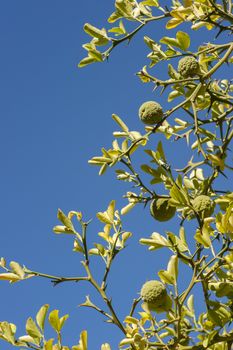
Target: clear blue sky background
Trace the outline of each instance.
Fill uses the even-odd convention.
[[[84,23],[89,22],[99,27],[104,26],[106,17],[113,11],[113,1],[84,1],[72,0],[28,1],[7,0],[0,3],[0,96],[1,133],[0,140],[1,178],[0,186],[1,226],[0,244],[1,253],[8,261],[15,260],[31,269],[58,275],[78,275],[83,273],[78,254],[72,253],[72,238],[52,234],[52,227],[58,223],[56,216],[57,208],[61,207],[66,212],[73,210],[82,211],[87,219],[94,217],[96,212],[104,210],[111,199],[116,199],[119,208],[125,204],[122,196],[127,187],[114,179],[114,173],[110,171],[103,177],[98,177],[96,168],[88,165],[87,160],[98,154],[101,146],[110,146],[115,125],[111,118],[112,112],[121,115],[133,130],[144,130],[137,117],[138,108],[142,102],[155,98],[151,86],[142,84],[134,74],[145,64],[145,56],[148,52],[141,37],[146,33],[158,40],[163,34],[161,25],[148,27],[147,31],[140,33],[130,46],[123,45],[115,50],[109,62],[77,70],[76,65],[85,54],[81,46],[89,39],[82,29]],[[87,294],[101,303],[93,290],[83,284],[63,284],[54,288],[48,280],[32,279],[15,285],[1,283],[0,319],[10,321],[18,325],[18,335],[24,335],[24,323],[29,316],[33,316],[42,304],[49,303],[54,308],[58,308],[62,314],[69,313],[71,317],[64,328],[65,340],[68,345],[77,343],[80,331],[87,328],[89,334],[89,350],[99,349],[102,342],[110,342],[114,350],[122,336],[113,326],[103,322],[102,317],[87,309],[78,309],[77,305],[84,301]],[[167,266],[167,256],[166,252],[146,254],[146,248],[138,245],[138,238],[149,236],[152,232],[167,229],[178,230],[173,221],[167,225],[160,225],[151,218],[147,210],[139,206],[125,219],[125,229],[134,232],[134,237],[129,246],[119,257],[110,276],[109,293],[122,318],[128,313],[130,302],[137,294],[145,280],[155,278],[158,270]],[[89,228],[89,241],[98,241],[97,233],[102,227],[95,219]],[[183,159],[186,155],[185,147],[177,145],[177,150],[170,154],[170,160],[179,153],[176,166],[184,164]],[[102,270],[96,263],[95,270],[98,276]],[[161,77],[166,77],[165,70],[156,73]],[[1,344],[2,349],[11,349],[11,345]],[[205,41],[205,31],[201,31],[202,37]],[[159,97],[164,104],[164,97]]]

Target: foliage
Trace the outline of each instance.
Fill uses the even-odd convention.
[[[3,271],[0,275],[0,279],[13,283],[34,277],[48,278],[55,284],[71,281],[89,283],[100,294],[107,308],[102,309],[87,297],[82,306],[94,309],[105,316],[106,320],[118,327],[123,337],[119,344],[120,348],[137,350],[156,349],[188,349],[193,350],[202,349],[223,350],[230,349],[233,339],[233,332],[230,327],[233,319],[233,251],[232,247],[233,231],[233,192],[218,189],[218,177],[227,178],[227,173],[231,171],[229,155],[229,145],[233,137],[232,123],[233,119],[233,85],[231,79],[219,78],[220,67],[230,68],[233,61],[233,42],[229,40],[233,29],[233,3],[229,0],[189,0],[165,2],[157,0],[115,0],[115,9],[108,19],[111,29],[99,29],[90,24],[84,26],[85,32],[91,37],[91,41],[83,46],[89,55],[79,62],[79,67],[107,60],[115,47],[125,41],[130,41],[136,33],[151,22],[165,23],[167,31],[178,28],[175,37],[165,36],[158,42],[145,35],[144,40],[150,51],[148,55],[150,66],[144,66],[137,74],[143,83],[151,83],[155,89],[161,89],[161,93],[167,93],[167,106],[163,106],[162,118],[153,124],[145,126],[145,134],[130,130],[120,117],[113,113],[113,118],[120,130],[115,131],[111,149],[102,149],[102,155],[93,157],[89,163],[100,167],[100,176],[110,167],[116,167],[116,178],[134,186],[135,192],[128,191],[125,195],[129,203],[119,211],[112,200],[104,212],[97,213],[97,218],[103,225],[103,230],[98,233],[103,242],[89,247],[86,240],[89,222],[85,222],[81,212],[70,211],[67,215],[59,209],[58,216],[60,224],[54,227],[54,233],[71,235],[74,242],[74,251],[81,255],[84,276],[72,277],[54,276],[34,271],[13,261],[8,264],[2,257],[0,264]],[[122,322],[119,318],[107,290],[107,281],[113,262],[133,234],[123,229],[122,217],[137,205],[152,205],[152,214],[155,220],[166,221],[174,215],[166,216],[166,210],[159,211],[159,215],[153,215],[153,205],[159,201],[168,205],[180,224],[179,232],[152,233],[150,237],[141,238],[139,242],[151,251],[164,248],[171,252],[167,268],[158,272],[159,282],[169,306],[153,310],[141,302],[141,296],[133,300],[130,312]],[[36,316],[36,322],[30,317],[26,323],[26,335],[16,338],[16,325],[6,322],[0,322],[0,338],[20,348],[51,350],[65,350],[70,348],[62,344],[61,330],[68,316],[59,317],[58,309],[48,313],[48,305],[43,305]],[[156,148],[144,150],[149,160],[142,164],[140,173],[134,166],[132,156],[140,148],[144,147],[159,134],[164,137],[164,142],[186,142],[192,156],[182,169],[177,169],[167,161],[162,142],[158,142]],[[193,32],[204,28],[217,31],[217,38],[223,38],[222,42],[199,43],[198,51],[190,51]],[[101,281],[95,280],[90,265],[91,255],[97,255],[106,267]],[[179,267],[183,263],[190,271],[189,287],[182,291],[180,287]],[[203,296],[206,306],[200,314],[195,313],[193,290],[195,286]],[[156,73],[156,64],[166,65],[169,78],[163,81],[148,71],[152,68]],[[87,332],[83,331],[80,336],[79,344],[73,346],[72,350],[87,350]],[[44,323],[47,318],[56,335],[56,339],[46,339],[44,332]],[[190,24],[189,33],[180,30],[184,24]],[[149,175],[151,187],[146,186],[144,179]],[[101,350],[110,350],[110,344],[103,344]],[[187,226],[191,239],[186,240]],[[127,31],[128,21],[130,29],[135,25],[132,31]],[[195,221],[196,228],[191,224],[191,220]],[[81,231],[77,232],[76,223]]]

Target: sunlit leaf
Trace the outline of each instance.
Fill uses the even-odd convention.
[[[42,306],[38,312],[36,316],[36,320],[38,325],[42,331],[44,330],[44,326],[47,313],[49,306],[49,304],[46,304]]]
[[[30,316],[27,320],[26,324],[26,328],[27,334],[33,338],[34,339],[39,339],[43,336],[42,335],[39,329],[36,325],[36,324]]]

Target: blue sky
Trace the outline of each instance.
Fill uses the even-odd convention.
[[[146,63],[145,56],[148,52],[142,40],[145,32],[157,40],[164,34],[162,26],[150,27],[139,35],[129,46],[123,45],[115,50],[108,63],[93,65],[81,70],[76,68],[76,64],[84,57],[85,53],[81,46],[89,39],[82,29],[85,21],[102,28],[113,8],[113,1],[95,1],[81,2],[77,0],[23,1],[9,0],[0,3],[0,41],[1,45],[0,66],[0,95],[1,135],[0,139],[1,179],[0,185],[1,229],[0,241],[1,253],[8,261],[15,260],[31,269],[58,275],[77,275],[82,273],[79,256],[72,252],[72,239],[52,234],[52,227],[57,224],[56,213],[59,206],[65,212],[72,210],[82,211],[87,219],[94,217],[97,211],[104,211],[111,199],[116,199],[119,209],[125,202],[121,196],[128,187],[114,180],[114,173],[110,171],[103,177],[98,177],[98,169],[87,164],[87,160],[98,154],[101,146],[110,147],[115,126],[111,118],[112,112],[120,115],[132,129],[144,132],[136,114],[142,102],[153,99],[155,95],[151,86],[141,84],[135,73]],[[29,316],[33,316],[42,304],[49,303],[52,309],[57,308],[63,314],[68,312],[71,316],[64,329],[65,339],[68,345],[76,344],[82,329],[88,329],[90,350],[99,349],[102,343],[109,342],[115,349],[122,335],[112,326],[103,322],[103,318],[91,311],[77,308],[87,294],[99,301],[94,291],[85,285],[65,284],[54,287],[48,280],[32,279],[15,285],[1,282],[1,320],[8,320],[18,325],[18,335],[24,334],[24,323]],[[167,266],[167,253],[146,253],[146,248],[138,245],[138,238],[149,236],[150,232],[174,228],[174,221],[166,226],[157,224],[141,206],[135,209],[125,220],[125,229],[134,232],[134,237],[129,246],[118,259],[118,263],[114,264],[109,283],[109,294],[113,296],[113,302],[123,319],[129,309],[130,301],[135,297],[146,280],[155,278],[158,270]],[[101,226],[95,219],[89,229],[89,241],[97,241],[97,233]],[[177,154],[182,159],[188,154],[183,147],[177,146],[170,158]],[[95,263],[95,273],[100,276],[101,267]],[[157,75],[163,77],[166,71],[160,70]],[[3,349],[12,349],[8,344],[2,344]],[[165,103],[164,97],[159,98]]]

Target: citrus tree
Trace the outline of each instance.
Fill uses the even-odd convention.
[[[56,234],[70,235],[74,245],[73,250],[79,254],[84,272],[82,276],[66,277],[37,272],[14,261],[8,262],[2,257],[0,263],[2,271],[0,279],[15,283],[31,278],[40,277],[51,280],[55,285],[65,282],[85,282],[95,289],[105,304],[104,309],[88,296],[81,307],[92,308],[119,330],[119,348],[138,350],[154,349],[229,350],[233,342],[231,324],[233,317],[233,194],[230,190],[231,162],[230,143],[233,137],[233,84],[231,79],[233,43],[230,36],[233,30],[233,3],[229,0],[174,0],[165,2],[157,0],[116,0],[113,12],[108,19],[108,27],[100,29],[89,23],[85,24],[84,29],[91,41],[83,45],[88,55],[80,61],[79,67],[108,60],[117,45],[130,41],[144,26],[165,26],[168,33],[157,42],[145,35],[144,39],[149,51],[148,56],[149,62],[136,74],[143,84],[150,84],[155,91],[154,101],[146,101],[140,106],[138,114],[145,130],[141,132],[130,129],[116,113],[112,116],[117,126],[111,148],[102,148],[102,154],[94,156],[88,163],[100,167],[99,175],[103,175],[109,167],[114,168],[117,179],[126,182],[129,190],[124,194],[128,204],[118,210],[115,201],[111,200],[107,209],[95,215],[103,226],[98,243],[87,241],[89,221],[85,220],[81,212],[72,211],[68,213],[58,210],[58,224],[53,228]],[[144,206],[155,221],[164,223],[164,232],[155,232],[139,239],[139,243],[153,252],[162,249],[170,251],[170,257],[166,267],[162,266],[157,278],[143,282],[139,297],[135,290],[135,297],[123,320],[119,317],[117,308],[108,291],[108,279],[112,265],[126,246],[129,250],[132,233],[126,230],[123,217],[138,204]],[[6,321],[0,322],[0,338],[16,347],[46,350],[69,350],[62,340],[62,328],[69,315],[59,316],[59,310],[50,310],[47,304],[41,307],[37,314],[26,321],[26,335],[16,336],[16,326]],[[181,141],[189,151],[190,157],[181,169],[177,169],[176,160],[164,152],[164,144],[171,144],[170,151]],[[105,269],[101,280],[94,275],[91,262],[93,255],[97,256],[99,264],[104,264]],[[72,346],[72,350],[87,350],[87,330],[82,330],[78,344]],[[166,231],[166,222],[176,217],[177,228],[175,233]],[[212,41],[204,43],[199,32],[204,29],[212,32]],[[55,334],[53,338],[47,337],[45,329],[47,319]],[[198,298],[204,300],[203,309],[197,312],[194,306]],[[180,283],[183,277],[178,271],[186,271],[187,286],[183,289]],[[167,71],[167,80],[161,80],[157,74],[161,68]],[[166,94],[167,104],[161,106],[159,94]],[[100,350],[111,350],[110,344],[104,343]]]

